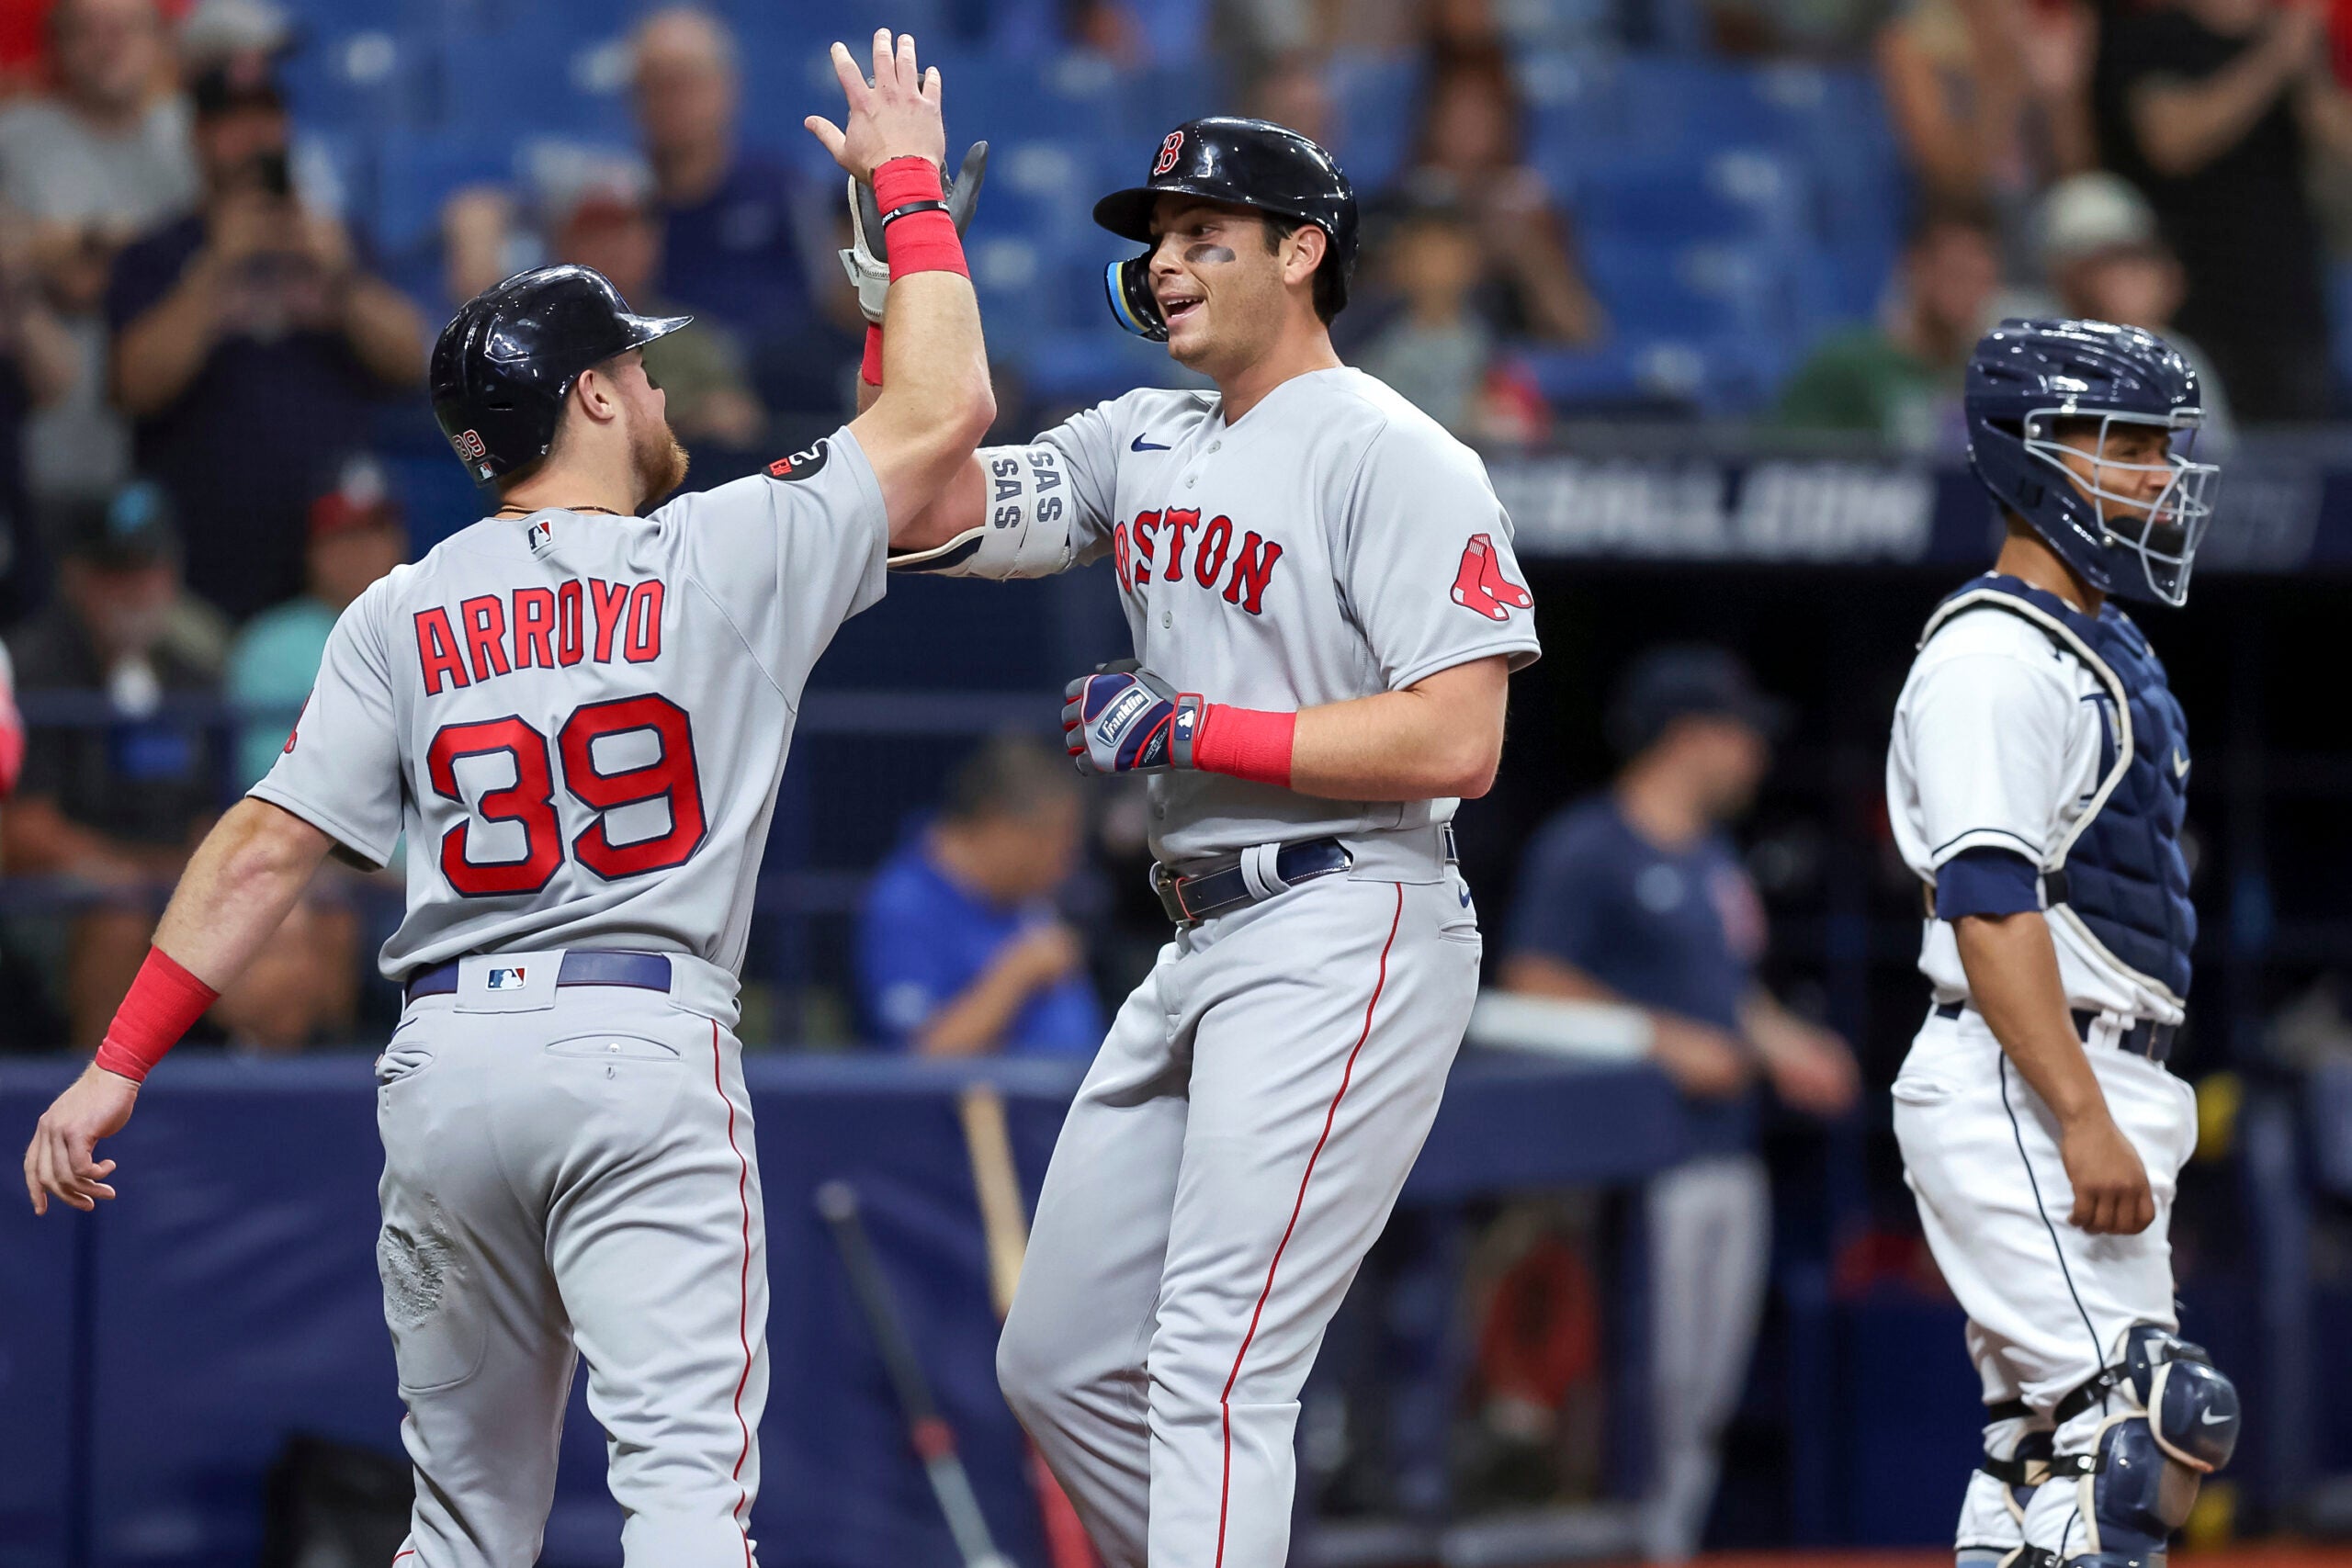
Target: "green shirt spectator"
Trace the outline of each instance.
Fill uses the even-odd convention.
[[[1893,449],[1914,455],[1958,457],[1966,447],[1961,406],[1966,364],[2000,280],[1992,217],[1973,208],[1929,208],[1913,227],[1898,267],[1899,290],[1883,324],[1844,331],[1819,344],[1783,390],[1777,419],[1783,427],[1871,434]]]
[[[382,470],[373,459],[361,457],[343,464],[334,485],[311,500],[309,513],[305,593],[257,615],[243,628],[230,652],[225,682],[227,695],[252,711],[238,738],[237,762],[240,788],[251,786],[271,769],[312,687],[327,639],[344,607],[405,558],[406,536],[401,514],[386,490]]]

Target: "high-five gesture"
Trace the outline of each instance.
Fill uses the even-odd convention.
[[[858,70],[845,44],[834,43],[831,54],[849,107],[845,130],[820,116],[808,116],[803,123],[851,175],[870,183],[876,166],[896,157],[919,156],[937,167],[944,166],[946,143],[942,111],[939,71],[919,69],[912,35],[893,36],[888,28],[876,30],[873,43],[873,78],[870,85]]]

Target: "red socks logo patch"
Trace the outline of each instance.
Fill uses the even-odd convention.
[[[1498,622],[1507,621],[1511,608],[1531,609],[1533,600],[1526,589],[1503,578],[1490,534],[1473,535],[1466,545],[1452,591],[1453,601]]]

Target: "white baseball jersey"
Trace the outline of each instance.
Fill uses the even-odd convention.
[[[984,452],[1006,493],[1034,495],[1066,481],[1082,560],[1112,556],[1137,660],[1176,688],[1243,707],[1289,711],[1403,689],[1437,671],[1498,653],[1521,669],[1540,654],[1529,598],[1510,547],[1511,526],[1477,456],[1380,381],[1350,367],[1294,377],[1232,424],[1216,393],[1145,389],[1077,414],[1026,450]],[[1179,863],[1272,841],[1431,825],[1450,819],[1458,802],[1339,803],[1214,773],[1180,771],[1152,776],[1150,844],[1160,860]]]
[[[1943,864],[1965,850],[1988,846],[2017,852],[2039,866],[2075,832],[2100,786],[2103,740],[2100,706],[2109,694],[2086,664],[2018,615],[1982,610],[1957,615],[1937,630],[1920,649],[1898,700],[1886,771],[1891,825],[1898,850],[1916,874],[1931,883]],[[2086,942],[2066,919],[2049,922],[2063,982],[2072,1008],[2179,1022],[2182,1008]],[[1951,921],[1928,919],[1919,964],[1940,1002],[1963,999],[1969,989]]]
[[[477,523],[371,587],[337,621],[311,700],[273,770],[251,793],[311,822],[356,856],[380,866],[407,834],[408,914],[379,956],[388,978],[467,953],[581,946],[680,952],[739,972],[758,870],[805,679],[842,622],[882,597],[888,525],[874,470],[846,429],[763,474],[676,500],[641,519],[551,510]]]

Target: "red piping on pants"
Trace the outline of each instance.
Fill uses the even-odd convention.
[[[1396,904],[1390,931],[1381,951],[1378,978],[1367,1004],[1360,1034],[1349,1054],[1340,1084],[1327,1110],[1325,1123],[1303,1174],[1290,1220],[1271,1259],[1264,1285],[1219,1400],[1224,1451],[1216,1565],[1222,1568],[1227,1529],[1232,1462],[1229,1399],[1272,1292],[1282,1256],[1296,1226],[1316,1166],[1330,1135],[1340,1102],[1351,1084],[1354,1064],[1369,1036],[1374,1008],[1385,987],[1387,961],[1401,919],[1403,886],[1396,884]]]

